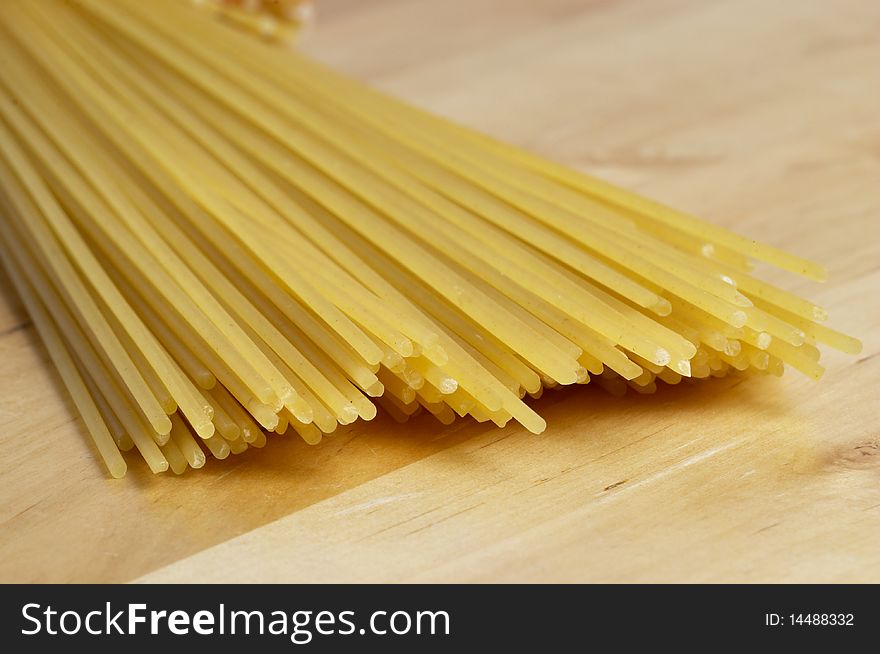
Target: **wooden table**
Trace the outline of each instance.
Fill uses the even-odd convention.
[[[324,61],[401,97],[795,252],[828,263],[831,281],[821,286],[770,271],[769,278],[818,300],[832,312],[831,324],[865,340],[858,358],[826,352],[827,375],[818,385],[791,371],[783,378],[733,378],[661,389],[657,396],[614,398],[591,386],[547,394],[536,404],[551,426],[539,437],[513,425],[501,430],[463,421],[446,430],[424,417],[402,427],[386,419],[344,427],[315,448],[289,437],[185,476],[153,476],[138,463],[121,482],[106,478],[25,314],[4,276],[0,320],[0,581],[880,581],[880,428],[877,421],[880,337],[880,4],[872,0],[505,1],[319,1],[320,21],[302,47]]]

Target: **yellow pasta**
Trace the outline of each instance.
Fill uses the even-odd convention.
[[[752,275],[752,257],[816,280],[826,276],[820,265],[741,236],[408,106],[270,43],[286,40],[306,21],[307,3],[156,0],[45,0],[0,5],[0,254],[111,476],[124,476],[128,465],[121,452],[136,448],[151,471],[177,473],[267,445],[269,435],[295,434],[314,446],[339,426],[376,418],[377,406],[402,423],[419,415],[445,426],[462,417],[502,427],[514,420],[536,434],[547,426],[530,403],[547,389],[588,383],[614,395],[655,393],[662,385],[731,374],[782,374],[785,363],[816,380],[823,374],[817,342],[855,355],[862,345],[825,325],[825,309]]]

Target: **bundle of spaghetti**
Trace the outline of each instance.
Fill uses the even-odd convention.
[[[743,371],[779,375],[786,363],[814,378],[821,376],[818,342],[855,354],[859,341],[824,326],[825,310],[751,275],[753,258],[819,281],[826,274],[819,265],[712,225],[436,117],[347,79],[294,52],[279,51],[182,0],[48,0],[0,5],[0,246],[3,261],[113,477],[125,474],[122,452],[136,447],[152,471],[181,471],[267,443],[267,434],[294,432],[310,444],[355,419],[373,420],[378,405],[401,422],[424,410],[444,425],[465,416],[502,426],[512,419],[538,434],[546,423],[526,402],[550,388],[595,382],[610,393],[653,393],[658,385]]]

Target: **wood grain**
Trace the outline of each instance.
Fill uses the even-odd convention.
[[[877,427],[880,337],[880,183],[880,5],[870,0],[600,1],[325,1],[319,3],[319,24],[301,46],[324,61],[410,101],[787,249],[828,263],[831,281],[821,286],[768,270],[766,277],[827,306],[832,325],[862,338],[866,348],[858,358],[825,352],[828,373],[818,385],[790,372],[782,379],[732,378],[662,389],[655,397],[612,398],[592,387],[546,393],[536,405],[551,427],[538,438],[512,425],[500,431],[465,421],[445,430],[423,417],[403,427],[385,419],[342,428],[318,447],[277,437],[268,447],[181,477],[154,476],[137,463],[123,481],[109,480],[94,459],[79,422],[5,277],[0,298],[0,581],[880,581],[880,431]]]

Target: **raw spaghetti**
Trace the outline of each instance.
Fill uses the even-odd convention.
[[[595,382],[611,393],[656,391],[657,385],[742,371],[779,376],[785,363],[816,379],[822,374],[817,343],[856,354],[859,342],[825,326],[824,309],[751,275],[752,258],[821,281],[822,266],[743,237],[405,105],[324,68],[306,58],[252,38],[258,17],[226,2],[208,2],[210,11],[178,0],[74,0],[0,4],[0,249],[3,261],[112,476],[127,471],[121,451],[137,448],[151,470],[180,472],[267,443],[267,434],[293,431],[311,444],[343,424],[375,418],[378,405],[401,422],[422,410],[447,425],[461,415],[502,426],[512,419],[538,434],[546,424],[524,399],[548,387]]]

